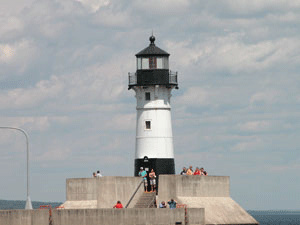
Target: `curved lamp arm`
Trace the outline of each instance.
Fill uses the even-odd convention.
[[[26,146],[27,162],[27,198],[26,202],[25,209],[33,209],[32,204],[30,199],[29,190],[29,145],[28,136],[27,134],[23,129],[14,127],[0,127],[0,129],[6,129],[17,130],[21,132],[25,135],[26,139]]]

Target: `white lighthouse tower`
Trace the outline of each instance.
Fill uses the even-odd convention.
[[[147,172],[153,168],[157,175],[162,174],[175,174],[174,154],[173,145],[170,97],[171,98],[171,90],[174,88],[178,89],[177,74],[170,71],[169,68],[169,54],[155,45],[155,38],[152,34],[150,38],[150,44],[148,47],[136,54],[137,62],[137,69],[136,73],[129,73],[129,85],[128,89],[132,89],[136,92],[137,106],[136,138],[135,155],[135,176],[138,176],[138,174],[140,167],[145,168]]]

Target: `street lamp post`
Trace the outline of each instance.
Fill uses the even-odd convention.
[[[0,127],[0,129],[6,129],[17,130],[21,132],[25,135],[26,139],[26,146],[27,162],[27,197],[26,202],[25,209],[33,209],[29,193],[29,145],[28,136],[27,134],[23,129],[14,127]]]

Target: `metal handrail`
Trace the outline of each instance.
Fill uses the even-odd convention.
[[[125,207],[126,209],[128,207],[134,197],[141,186],[144,181],[144,178],[143,178],[137,187],[135,191],[129,200]]]

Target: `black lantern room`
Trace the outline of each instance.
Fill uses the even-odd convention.
[[[151,44],[146,48],[136,54],[137,62],[137,69],[136,73],[129,73],[129,85],[128,89],[130,89],[134,86],[141,86],[160,85],[164,85],[172,87],[178,88],[177,76],[177,72],[173,72],[169,71],[169,56],[170,54],[159,48],[155,44],[155,37],[152,35],[149,39]]]

